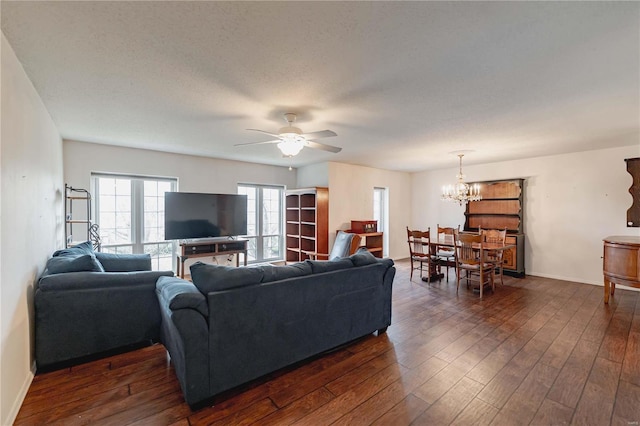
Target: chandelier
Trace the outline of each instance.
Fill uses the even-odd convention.
[[[476,183],[472,185],[465,183],[464,180],[465,175],[462,172],[462,159],[464,154],[460,153],[458,154],[459,160],[459,172],[456,176],[458,181],[453,185],[447,185],[442,187],[442,199],[449,201],[457,201],[461,205],[465,204],[470,201],[477,201],[482,199],[480,192],[480,185]]]

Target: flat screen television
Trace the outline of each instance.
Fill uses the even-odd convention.
[[[247,196],[234,194],[218,194],[175,192],[166,192],[165,197],[165,240],[206,238],[238,236],[247,234]]]

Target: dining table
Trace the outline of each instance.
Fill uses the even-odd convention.
[[[431,253],[436,253],[439,247],[455,248],[456,244],[452,235],[442,235],[430,241],[431,249]],[[501,251],[515,247],[515,244],[505,244],[493,242],[483,242],[479,243],[475,243],[471,246],[475,249],[486,251]],[[444,274],[436,272],[435,272],[429,277],[422,277],[422,280],[428,282],[444,278]]]

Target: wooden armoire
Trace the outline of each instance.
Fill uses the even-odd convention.
[[[486,229],[507,229],[506,244],[515,244],[513,248],[504,251],[504,271],[513,275],[524,276],[525,272],[524,258],[525,236],[523,231],[524,195],[524,179],[511,179],[506,180],[475,182],[480,185],[480,193],[483,200],[470,202],[466,206],[464,231],[477,232],[479,228]]]

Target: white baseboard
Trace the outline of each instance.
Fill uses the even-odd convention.
[[[594,281],[586,280],[580,278],[563,276],[559,275],[534,272],[527,271],[526,274],[528,276],[534,276],[559,280],[587,284],[603,286],[604,285],[602,280],[598,281]]]
[[[31,384],[34,378],[36,370],[36,365],[35,361],[34,361],[29,372],[25,378],[25,380],[6,418],[0,420],[0,424],[5,425],[11,425],[14,423]]]
[[[533,272],[525,274],[528,276],[534,276],[572,282],[588,284],[603,287],[604,285],[604,279],[597,281],[587,281],[587,280],[570,277],[558,276],[557,275],[540,273]],[[616,285],[616,289],[622,289],[634,291],[640,291],[640,289],[621,285]]]

